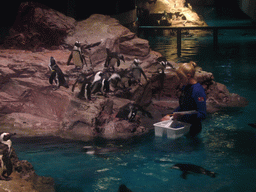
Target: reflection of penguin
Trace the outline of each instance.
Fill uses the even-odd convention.
[[[73,57],[73,62],[75,66],[79,68],[83,68],[84,63],[86,64],[84,57],[82,54],[81,49],[81,43],[78,41],[76,41],[72,51],[68,59],[67,64],[68,65],[70,65],[70,62]]]
[[[79,75],[76,81],[73,85],[72,90],[73,93],[75,88],[75,87],[77,83],[81,84],[81,88],[79,94],[76,96],[81,99],[85,99],[85,88],[87,91],[87,99],[90,100],[91,100],[91,85],[90,78],[87,77],[91,75],[95,73],[94,72],[90,72],[92,73],[87,73],[85,74],[83,73]]]
[[[119,111],[116,116],[118,118],[127,120],[131,122],[134,120],[136,115],[138,111],[141,111],[143,116],[147,115],[149,118],[153,118],[150,112],[147,111],[143,109],[140,105],[136,104],[129,103],[125,105],[119,109]]]
[[[56,63],[53,57],[52,58],[51,56],[50,61],[49,67],[51,71],[51,75],[49,79],[49,83],[52,84],[54,80],[57,86],[58,89],[61,85],[62,86],[66,88],[70,88],[69,87],[65,79],[65,76],[59,67]]]
[[[125,61],[123,55],[119,54],[116,52],[112,52],[108,49],[106,49],[107,53],[107,57],[105,62],[104,67],[108,69],[111,67],[113,70],[114,72],[115,68],[115,64],[117,63],[117,67],[121,66],[120,65],[120,61],[121,59],[124,63]]]
[[[0,162],[1,166],[0,173],[0,179],[3,180],[10,180],[9,176],[10,176],[13,170],[13,166],[10,158],[12,150],[12,141],[10,140],[11,136],[15,135],[15,132],[14,134],[6,133],[1,133],[0,136]]]
[[[199,166],[191,164],[186,164],[178,163],[180,164],[176,164],[170,168],[174,169],[178,169],[182,171],[182,173],[181,177],[184,179],[186,179],[187,174],[191,173],[195,173],[202,174],[215,178],[216,177],[216,173],[212,172],[209,171]]]

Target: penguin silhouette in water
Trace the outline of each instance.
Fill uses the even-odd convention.
[[[141,111],[143,116],[147,115],[147,116],[152,119],[153,118],[150,112],[147,111],[143,109],[140,105],[131,103],[129,103],[125,105],[120,108],[116,116],[116,117],[122,119],[130,121],[128,122],[133,122],[136,116],[138,111]]]
[[[62,71],[56,63],[54,58],[52,57],[51,56],[50,61],[49,68],[51,72],[51,75],[49,79],[49,83],[52,84],[54,80],[57,86],[57,90],[60,86],[66,87],[64,88],[69,88],[69,87],[65,79],[65,76]]]
[[[174,169],[178,169],[182,171],[182,173],[181,177],[184,179],[188,178],[187,177],[187,174],[192,173],[203,174],[211,177],[214,178],[216,177],[216,173],[212,172],[207,170],[202,167],[196,165],[190,164],[186,164],[178,163],[180,164],[176,164],[170,168]]]
[[[14,134],[8,133],[0,133],[0,179],[3,180],[10,180],[11,178],[9,177],[11,174],[13,170],[13,166],[11,160],[12,146],[12,142],[10,139],[15,133]]]
[[[85,95],[85,88],[87,92],[87,99],[90,100],[91,100],[91,80],[90,76],[95,74],[93,73],[95,72],[90,72],[88,73],[81,73],[78,77],[73,85],[72,90],[73,93],[75,88],[75,87],[77,83],[81,84],[81,88],[79,93],[78,93],[77,97],[80,99],[86,100]]]
[[[249,124],[248,125],[254,128],[256,128],[256,123],[251,123]]]
[[[114,72],[115,70],[115,65],[117,62],[117,67],[121,66],[120,65],[120,63],[121,59],[124,63],[125,61],[123,55],[120,54],[116,52],[111,52],[107,47],[106,52],[107,50],[107,56],[104,66],[108,71],[111,67]]]
[[[128,188],[125,186],[127,185],[122,184],[119,186],[118,192],[133,192]]]
[[[148,81],[147,78],[147,77],[144,72],[141,66],[140,65],[142,62],[138,59],[134,59],[134,62],[131,64],[130,69],[132,76],[130,80],[130,84],[129,82],[130,85],[138,83],[139,85],[143,85],[141,83],[141,74],[143,75],[146,81]]]

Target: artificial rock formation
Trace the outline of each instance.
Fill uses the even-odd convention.
[[[29,3],[22,3],[17,20],[27,19],[20,26],[26,26],[20,29],[18,34],[25,36],[29,50],[1,49],[0,54],[1,63],[0,68],[0,124],[3,131],[13,130],[20,136],[58,136],[80,140],[88,140],[98,136],[110,139],[125,138],[146,134],[153,126],[141,126],[142,116],[139,112],[134,122],[130,122],[114,117],[118,112],[119,108],[132,101],[149,110],[155,118],[152,122],[160,121],[156,113],[166,109],[172,111],[178,104],[180,81],[174,69],[167,69],[164,76],[157,72],[158,67],[155,63],[160,54],[151,50],[147,40],[141,39],[128,29],[120,25],[118,21],[108,16],[95,14],[86,20],[78,22],[51,9]],[[137,85],[131,87],[128,93],[119,92],[118,97],[110,94],[108,98],[101,96],[94,96],[91,101],[80,100],[76,96],[78,89],[74,92],[63,87],[55,91],[49,83],[50,72],[48,68],[49,58],[53,56],[64,73],[70,77],[68,83],[71,88],[79,73],[75,70],[73,65],[66,65],[70,52],[67,48],[71,48],[77,39],[84,45],[100,42],[100,44],[88,50],[83,50],[87,61],[95,71],[102,70],[106,56],[106,48],[119,52],[124,55],[125,63],[121,63],[120,68],[124,69],[129,67],[135,58],[139,58],[143,63],[141,65],[149,80],[147,83],[142,76],[142,86]],[[246,100],[235,94],[230,94],[224,85],[214,82],[213,75],[198,68],[196,75],[197,79],[205,87],[208,98],[209,106],[208,110],[213,112],[228,107],[246,105]],[[61,37],[61,41],[54,41],[52,46],[62,49],[52,50],[45,49],[50,45],[42,37],[36,47],[26,35],[34,33],[37,28],[42,28],[50,33]],[[41,13],[40,18],[49,19],[47,14],[54,13],[47,25],[43,22],[39,22],[34,28],[26,27],[38,18],[37,10]],[[6,42],[13,42],[8,46],[23,48],[18,41],[8,41],[17,37],[11,35]],[[180,65],[172,62],[175,69]],[[162,81],[164,86],[159,90]]]

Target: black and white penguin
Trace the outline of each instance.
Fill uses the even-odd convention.
[[[115,70],[115,65],[117,62],[117,67],[121,66],[120,65],[120,61],[121,59],[124,63],[125,61],[123,55],[120,54],[116,52],[112,52],[108,49],[106,49],[107,53],[107,57],[105,62],[104,67],[109,70],[111,67],[114,72]]]
[[[130,122],[134,121],[134,120],[136,116],[138,111],[141,111],[143,116],[147,115],[149,118],[153,118],[150,112],[147,111],[143,109],[140,105],[131,103],[129,103],[125,105],[120,108],[116,116],[116,117],[121,119],[128,120]]]
[[[69,87],[65,79],[65,76],[62,71],[56,63],[54,58],[52,56],[50,59],[49,69],[51,70],[51,75],[49,79],[49,83],[52,84],[54,80],[57,86],[58,89],[61,85],[62,86],[66,88],[70,88]]]
[[[216,173],[212,172],[207,170],[202,167],[195,165],[191,164],[187,164],[179,163],[171,167],[173,169],[178,169],[182,171],[182,173],[181,177],[184,179],[188,178],[187,177],[187,174],[192,173],[203,174],[214,178],[216,177]]]
[[[127,185],[122,184],[119,186],[118,192],[133,192],[128,188],[125,186]]]
[[[143,75],[146,81],[148,81],[146,76],[141,66],[140,65],[142,62],[138,59],[134,59],[134,61],[131,65],[130,68],[132,76],[131,80],[130,81],[131,83],[129,84],[133,84],[137,83],[142,84],[140,83],[141,81],[141,74]]]
[[[75,88],[75,87],[77,83],[81,84],[81,88],[80,91],[77,96],[80,99],[86,99],[85,96],[85,89],[87,92],[87,99],[90,100],[91,100],[91,80],[90,75],[93,75],[94,73],[95,72],[92,72],[88,73],[81,73],[78,77],[73,85],[72,90],[73,93]]]
[[[160,57],[156,59],[158,60],[157,61],[164,69],[168,66],[169,66],[173,69],[175,68],[171,65],[170,61],[169,63],[165,57]]]
[[[73,49],[68,59],[67,64],[68,65],[70,65],[70,62],[73,57],[73,62],[77,69],[78,68],[83,68],[84,63],[86,65],[87,65],[85,61],[85,59],[82,53],[81,48],[81,43],[78,41],[76,41],[74,45]]]
[[[13,170],[13,166],[11,160],[12,145],[12,141],[10,139],[15,133],[14,134],[8,133],[0,133],[0,179],[3,180],[10,180],[9,176],[10,176]]]

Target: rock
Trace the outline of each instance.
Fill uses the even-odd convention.
[[[59,12],[49,8],[44,5],[34,2],[25,2],[20,5],[16,19],[14,24],[10,31],[10,36],[6,39],[4,43],[6,47],[13,47],[25,49],[34,49],[40,46],[50,47],[54,45],[58,46],[64,43],[66,36],[74,32],[75,24],[75,19],[66,16]]]
[[[25,192],[45,192],[45,191],[49,192],[53,192],[55,191],[54,186],[54,181],[52,178],[39,176],[36,174],[32,164],[25,160],[19,160],[16,154],[14,148],[11,155],[11,159],[13,166],[13,171],[11,175],[10,176],[12,179],[8,181],[0,180],[0,191]]]

